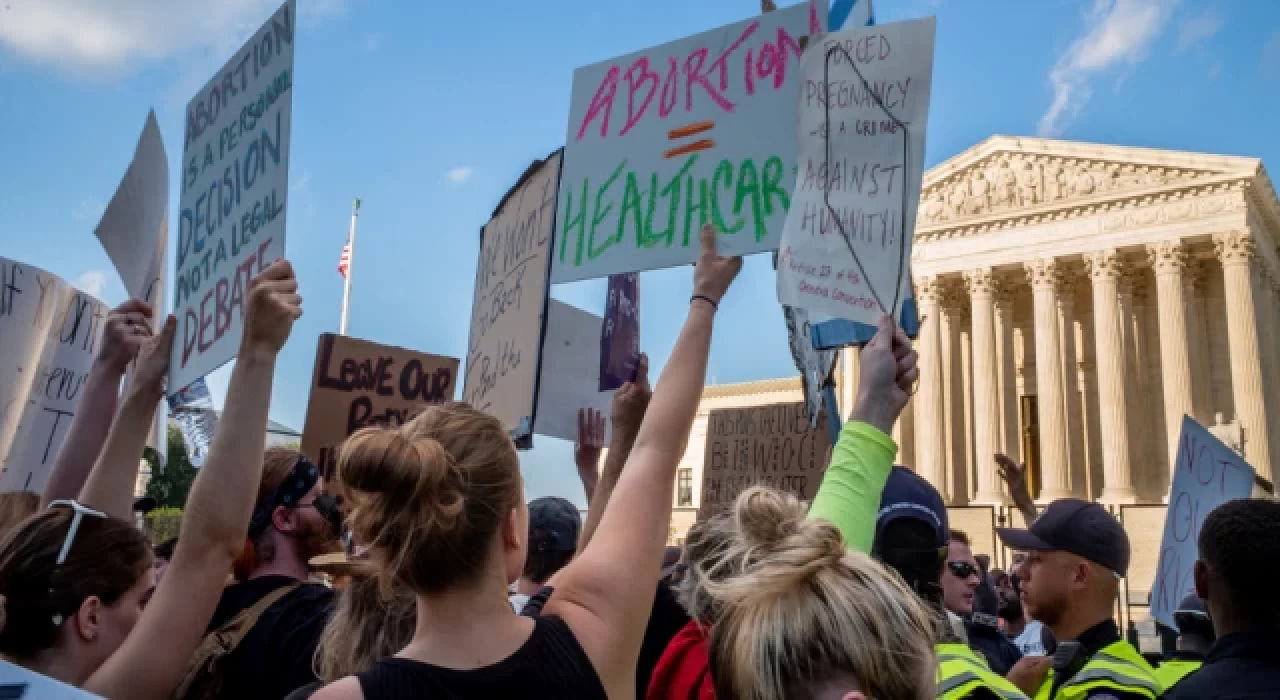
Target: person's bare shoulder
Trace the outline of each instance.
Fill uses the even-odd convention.
[[[322,688],[312,695],[312,700],[363,700],[364,696],[357,678],[352,675]]]

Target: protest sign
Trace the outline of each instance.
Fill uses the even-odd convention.
[[[75,289],[56,276],[41,269],[0,257],[0,492],[21,491],[40,492],[73,419],[81,392],[97,351],[108,311],[101,301]]]
[[[806,54],[802,64],[803,92],[800,99],[798,168],[790,208],[782,234],[777,281],[779,302],[815,313],[874,325],[885,312],[897,319],[911,291],[909,261],[923,171],[925,138],[932,74],[935,21],[931,18],[830,33]]]
[[[1203,521],[1214,508],[1230,500],[1249,497],[1252,493],[1255,473],[1252,467],[1192,418],[1184,416],[1175,465],[1156,575],[1151,591],[1151,615],[1169,627],[1176,629],[1173,614],[1182,599],[1194,591],[1193,568],[1198,556],[1197,540]]]
[[[174,345],[168,388],[172,394],[235,357],[239,347],[248,282],[276,259],[284,256],[291,126],[296,0],[288,0],[187,105],[181,180],[179,235],[176,253],[175,312],[179,325]]]
[[[0,700],[102,700],[101,696],[96,695],[27,669],[7,661],[0,660]]]
[[[372,425],[399,426],[424,406],[453,400],[459,360],[376,343],[347,336],[324,333],[319,338],[316,361],[300,449],[329,475],[336,462],[335,448],[360,428]]]
[[[197,468],[202,467],[207,456],[213,438],[217,431],[218,417],[205,379],[201,377],[168,398],[168,406],[182,435],[189,462]]]
[[[547,304],[548,274],[555,221],[555,205],[562,153],[558,151],[531,165],[499,204],[481,233],[464,383],[464,401],[499,418],[520,447],[531,447],[543,320]]]
[[[578,409],[595,408],[607,417],[611,412],[612,391],[600,391],[598,377],[590,370],[600,366],[602,318],[551,298],[548,303],[545,338],[542,348],[542,364],[539,377],[535,430],[537,434],[571,441],[576,439]],[[607,420],[605,439],[609,439],[612,422]]]
[[[836,362],[837,354],[836,350],[819,350],[814,347],[809,316],[805,310],[784,305],[783,310],[788,332],[788,338],[793,360],[801,375],[803,389],[810,428],[815,428],[824,405],[823,388],[830,378]],[[838,412],[834,406],[829,406],[828,410]]]
[[[602,392],[616,390],[626,382],[634,380],[638,369],[640,352],[639,333],[639,276],[636,272],[609,276],[606,306],[600,344],[600,370],[598,390]]]
[[[796,156],[795,128],[802,75],[797,68],[807,36],[821,32],[826,20],[826,0],[791,7],[626,56],[580,68],[574,74],[562,185],[558,207],[558,239],[551,280],[557,283],[691,263],[697,259],[700,225],[711,221],[721,233],[718,245],[722,255],[741,255],[776,249],[790,199]]]
[[[744,408],[711,410],[708,420],[699,521],[729,507],[740,492],[756,483],[793,494],[807,502],[816,494],[826,467],[824,460],[831,443],[825,419],[820,419],[815,429],[810,429],[804,401]]]

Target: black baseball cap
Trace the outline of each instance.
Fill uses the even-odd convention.
[[[936,544],[941,549],[949,544],[949,526],[946,506],[941,496],[933,486],[913,471],[903,466],[894,466],[883,490],[876,522],[876,539],[888,524],[900,518],[912,518],[928,524],[935,534]]]
[[[1101,506],[1081,499],[1067,498],[1053,501],[1027,529],[997,528],[997,534],[1006,546],[1014,550],[1033,551],[1067,551],[1102,566],[1121,576],[1125,576],[1130,560],[1130,543],[1127,534],[1117,519]]]
[[[572,551],[576,550],[582,525],[581,516],[577,508],[567,499],[556,497],[542,497],[528,503],[529,517],[530,549],[538,551]]]

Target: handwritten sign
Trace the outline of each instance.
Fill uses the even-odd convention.
[[[1156,575],[1152,588],[1151,614],[1166,626],[1177,629],[1172,615],[1182,599],[1194,591],[1193,568],[1198,556],[1197,540],[1203,521],[1214,508],[1230,500],[1249,497],[1252,493],[1255,472],[1243,459],[1192,418],[1184,417]]]
[[[547,281],[552,242],[557,188],[560,177],[561,151],[557,151],[544,160],[533,163],[499,204],[488,224],[482,228],[464,384],[464,401],[500,419],[519,447],[531,446],[544,311],[547,306]]]
[[[799,155],[792,203],[782,234],[777,280],[778,298],[783,304],[830,316],[874,325],[884,312],[897,318],[911,291],[908,265],[923,172],[925,139],[932,74],[935,21],[926,19],[853,29],[827,35],[804,56],[799,121]]]
[[[551,298],[548,303],[546,329],[542,352],[543,359],[540,372],[535,427],[536,434],[573,441],[577,434],[577,415],[579,409],[592,408],[606,416],[610,415],[613,391],[599,391],[598,378],[589,369],[600,366],[600,339],[603,322],[601,317]],[[611,429],[611,421],[606,421],[606,441]]]
[[[75,289],[56,276],[41,269],[0,256],[0,492],[42,490],[60,446],[74,417],[80,394],[98,348],[108,310],[100,301]]]
[[[459,363],[457,359],[432,355],[326,332],[319,337],[316,361],[300,450],[329,473],[336,462],[335,448],[356,431],[369,425],[400,426],[425,406],[453,399]]]
[[[636,272],[609,276],[606,305],[601,338],[600,358],[599,392],[612,391],[635,379],[638,370],[640,350],[639,335],[639,276]]]
[[[168,386],[172,394],[235,357],[240,343],[247,285],[252,277],[284,254],[291,126],[296,0],[288,0],[187,105],[181,180],[181,196],[175,282],[175,313],[179,323]]]
[[[823,460],[831,442],[824,420],[819,420],[816,428],[811,429],[804,401],[736,409],[713,410],[709,414],[699,519],[705,519],[727,508],[742,490],[758,484],[789,492],[806,501],[811,500],[816,493],[826,466]]]
[[[558,221],[559,233],[551,280],[556,283],[693,263],[698,256],[698,230],[710,221],[723,233],[718,247],[722,254],[741,255],[776,249],[788,206],[795,163],[794,125],[802,78],[798,65],[807,36],[820,32],[826,21],[826,2],[806,3],[650,49],[578,69],[574,74]]]

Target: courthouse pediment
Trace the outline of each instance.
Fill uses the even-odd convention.
[[[1267,181],[1259,159],[1020,137],[993,136],[929,170],[924,177],[918,227],[924,237],[948,229],[1000,228],[1028,221],[1053,220],[1095,211],[1115,209],[1124,201],[1177,199],[1189,191],[1240,188],[1257,179]],[[1275,198],[1267,182],[1268,200]]]

